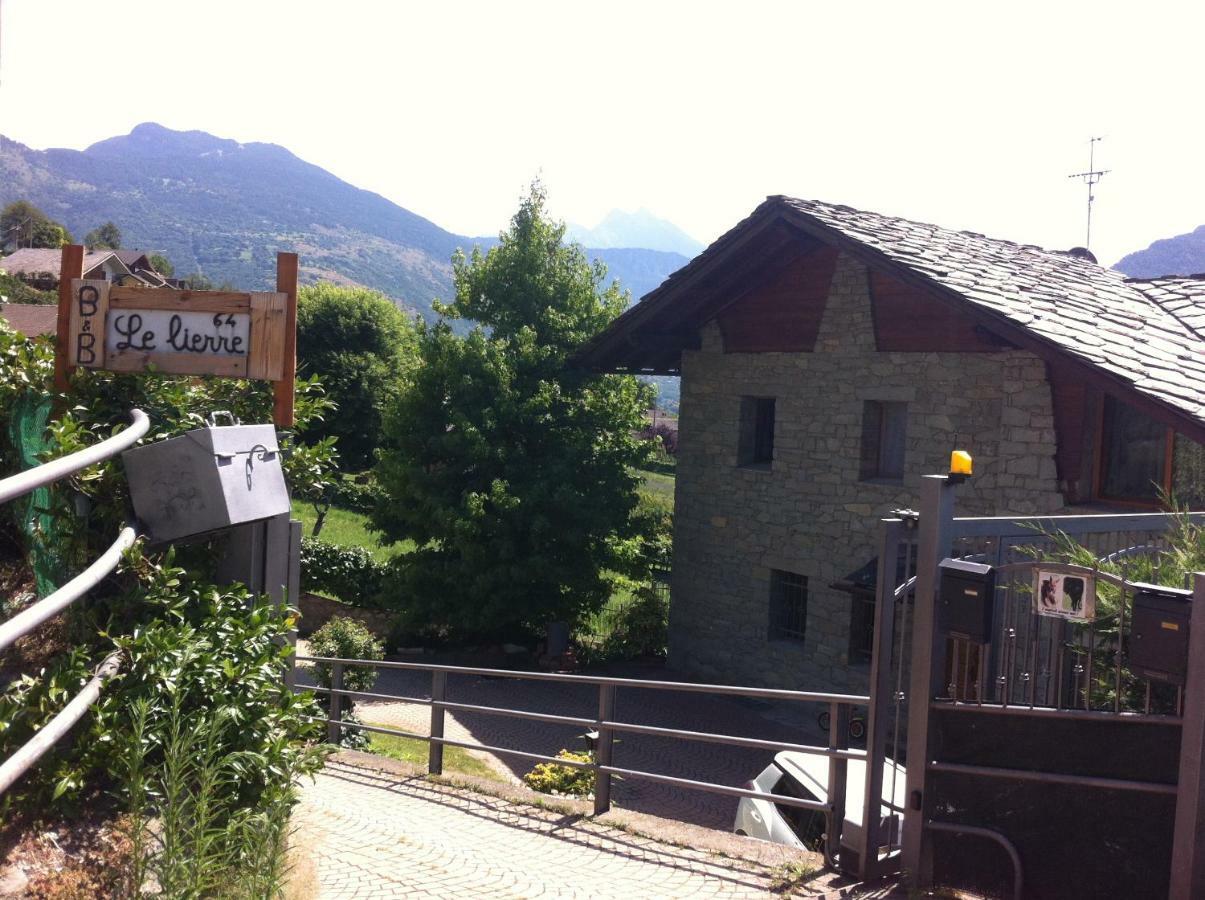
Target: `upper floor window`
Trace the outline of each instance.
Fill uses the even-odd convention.
[[[1100,459],[1097,495],[1102,499],[1157,504],[1161,493],[1171,491],[1173,430],[1153,420],[1140,411],[1105,394],[1102,409],[1100,440]]]
[[[738,466],[770,465],[773,460],[775,421],[775,398],[753,397],[742,397],[740,409],[740,431],[738,447]]]
[[[902,480],[904,473],[907,402],[866,400],[863,407],[860,476],[862,480],[878,479]]]

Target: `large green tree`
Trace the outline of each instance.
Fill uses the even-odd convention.
[[[17,247],[58,248],[74,240],[65,227],[49,218],[42,210],[26,200],[18,200],[10,203],[0,210],[0,248],[7,246]]]
[[[377,476],[389,499],[373,514],[374,525],[390,540],[413,539],[418,549],[398,559],[392,587],[413,624],[447,628],[465,635],[502,635],[537,629],[554,619],[575,622],[601,606],[611,593],[611,573],[631,570],[643,520],[633,514],[638,500],[634,468],[648,463],[649,445],[636,438],[651,391],[632,377],[589,373],[572,364],[572,353],[621,313],[630,298],[615,285],[605,286],[605,267],[589,263],[578,246],[563,246],[564,225],[549,220],[542,189],[535,184],[494,250],[454,259],[456,301],[439,307],[441,322],[420,328],[421,365],[387,417]],[[478,323],[467,336],[457,336],[447,321],[456,317]]]
[[[344,469],[358,471],[371,467],[381,435],[383,412],[394,399],[417,362],[417,333],[414,324],[384,294],[368,289],[321,283],[301,288],[298,298],[298,360],[303,371],[320,375],[329,399],[336,403],[336,410],[311,428],[306,437],[335,437]]]
[[[122,237],[119,227],[114,223],[110,221],[88,232],[85,236],[84,243],[87,248],[95,250],[116,250],[121,248]]]

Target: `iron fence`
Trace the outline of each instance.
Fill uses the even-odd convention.
[[[772,800],[773,804],[820,812],[826,819],[824,854],[832,865],[840,855],[842,826],[845,820],[847,767],[850,760],[867,762],[867,751],[848,747],[848,722],[851,709],[869,705],[869,696],[723,685],[508,670],[402,662],[299,656],[295,660],[329,666],[331,687],[316,689],[330,697],[327,718],[309,717],[328,726],[328,742],[337,744],[343,727],[428,742],[428,773],[442,774],[445,745],[594,771],[595,776],[594,809],[596,815],[610,810],[612,778],[643,780],[733,797]],[[617,734],[639,734],[775,751],[791,751],[828,757],[827,800],[820,801],[616,766],[611,761]],[[625,722],[615,718],[616,694],[623,688],[701,693],[784,701],[827,704],[832,723],[827,747]],[[457,740],[445,736],[445,715],[448,710],[517,718],[577,727],[596,731],[593,758],[587,762],[560,758],[523,750]],[[448,701],[446,688],[450,676],[478,676],[596,686],[598,714],[592,718]],[[431,711],[429,735],[345,720],[342,697],[391,700],[429,706]],[[430,697],[415,697],[344,689],[344,672],[349,667],[399,669],[431,673]]]

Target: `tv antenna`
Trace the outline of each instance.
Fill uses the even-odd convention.
[[[1091,137],[1089,141],[1090,150],[1089,159],[1089,166],[1087,171],[1070,175],[1069,178],[1082,178],[1088,187],[1087,214],[1087,223],[1085,248],[1090,249],[1091,222],[1092,206],[1095,199],[1094,186],[1100,181],[1104,174],[1108,174],[1112,170],[1096,170],[1094,163],[1094,153],[1095,143],[1101,141],[1103,137]]]

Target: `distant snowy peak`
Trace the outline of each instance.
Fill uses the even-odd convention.
[[[594,229],[570,223],[567,230],[567,238],[588,247],[601,248],[640,248],[677,253],[691,259],[703,249],[704,245],[687,234],[671,222],[657,217],[648,210],[643,208],[635,212],[611,210]]]

